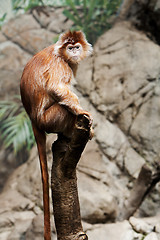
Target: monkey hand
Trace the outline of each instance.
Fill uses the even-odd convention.
[[[78,115],[84,115],[88,118],[89,122],[89,126],[91,126],[93,122],[93,118],[89,112],[88,111],[84,111],[84,110]]]
[[[85,116],[86,119],[87,117],[88,123],[88,127],[90,128],[89,139],[91,140],[93,138],[94,134],[93,128],[92,127],[93,119],[90,113],[86,111],[84,111],[77,116],[80,116],[78,117]]]

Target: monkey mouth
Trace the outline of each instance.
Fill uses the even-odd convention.
[[[79,57],[77,56],[72,56],[71,61],[74,63],[78,63],[79,61]]]
[[[74,56],[71,58],[75,61],[79,60],[78,59],[78,56]]]

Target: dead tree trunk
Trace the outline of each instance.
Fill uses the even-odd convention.
[[[129,219],[136,211],[140,206],[145,198],[148,194],[153,188],[160,180],[160,166],[158,163],[157,165],[157,169],[153,172],[145,163],[142,167],[138,177],[135,182],[132,190],[131,191],[129,198],[124,202],[123,209],[121,209],[120,213],[119,220]]]
[[[53,158],[53,162],[51,178],[52,197],[53,203],[53,207],[55,222],[57,233],[57,240],[87,240],[88,238],[86,234],[83,231],[81,223],[80,209],[78,195],[77,186],[76,167],[82,153],[89,138],[90,134],[90,122],[88,118],[84,115],[80,115],[77,120],[74,130],[73,129],[72,139],[70,140],[62,136],[58,138],[58,140],[54,142],[52,146]]]

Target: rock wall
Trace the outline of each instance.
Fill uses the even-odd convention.
[[[159,130],[160,104],[159,100],[160,92],[160,83],[159,79],[160,73],[160,47],[147,38],[145,34],[135,29],[127,22],[121,22],[100,37],[95,46],[93,56],[83,62],[78,69],[77,80],[73,85],[83,107],[93,113],[95,137],[88,144],[78,166],[78,182],[81,210],[84,227],[88,234],[90,239],[129,240],[142,238],[156,240],[160,234],[159,224],[160,214],[158,207],[160,203],[160,197],[158,191],[160,187],[158,183],[156,188],[145,200],[136,216],[156,216],[151,218],[144,219],[140,222],[137,218],[132,218],[128,221],[113,223],[117,218],[125,200],[128,197],[134,181],[137,177],[142,166],[146,162],[153,166],[159,154]],[[60,8],[52,9],[43,9],[36,10],[11,20],[3,26],[0,35],[0,99],[7,99],[19,92],[20,77],[24,66],[34,53],[53,43],[58,34],[71,27],[72,23],[64,17]],[[0,197],[0,239],[6,240],[31,239],[43,240],[42,211],[42,196],[39,164],[36,147],[34,147],[31,152],[29,160],[14,171],[5,185]],[[11,169],[15,168],[13,162],[19,160],[11,155],[7,155],[2,148],[0,163],[3,174],[1,182],[4,181],[4,176],[8,171],[8,162],[11,162]],[[47,146],[49,168],[51,168],[52,157],[50,152],[51,144],[54,140],[54,136],[49,136]],[[56,239],[55,231],[53,227],[53,239]]]
[[[145,34],[135,29],[127,22],[119,22],[109,31],[100,37],[94,48],[94,55],[89,61],[90,66],[84,63],[80,66],[79,71],[77,88],[89,101],[92,105],[91,112],[93,112],[95,128],[95,138],[105,159],[105,163],[116,165],[110,172],[112,176],[116,176],[114,169],[118,168],[123,176],[127,177],[128,182],[122,184],[126,189],[132,186],[131,181],[137,177],[142,166],[146,162],[153,166],[159,158],[159,146],[160,138],[158,133],[160,129],[159,121],[160,105],[159,99],[160,95],[160,83],[159,79],[160,69],[159,61],[160,57],[160,47],[147,38]],[[159,193],[157,196],[153,193],[146,199],[141,210],[141,214],[148,215],[156,213],[159,205]],[[154,209],[151,198],[156,200],[154,204]],[[159,184],[155,187],[159,190]],[[115,177],[114,181],[118,182]]]

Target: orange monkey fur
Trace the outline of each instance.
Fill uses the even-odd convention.
[[[81,31],[70,32],[70,31],[61,35],[57,43],[46,48],[35,55],[27,64],[23,72],[20,86],[22,103],[31,120],[39,155],[42,175],[43,191],[44,217],[44,240],[51,240],[50,220],[49,197],[48,171],[47,167],[46,146],[46,137],[45,132],[50,133],[58,133],[70,138],[71,136],[77,115],[82,114],[87,114],[91,120],[91,117],[89,113],[83,110],[79,103],[77,96],[70,90],[70,83],[76,73],[78,63],[92,52],[92,48]]]

